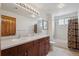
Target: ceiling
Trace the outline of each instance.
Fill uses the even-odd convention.
[[[45,14],[49,13],[47,14],[60,11],[68,9],[66,10],[73,10],[73,9],[77,10],[79,7],[79,3],[67,3],[63,4],[66,5],[62,8],[61,9],[57,7],[59,4],[60,3],[42,3],[38,4],[31,4],[34,6],[38,9],[39,12],[40,10],[40,13]]]
[[[57,7],[59,3],[27,3],[30,5],[34,7],[32,8],[34,8],[38,11],[39,11],[41,16],[45,16],[47,14],[51,14],[57,12],[64,11],[65,13],[65,10],[77,10],[79,7],[79,3],[67,3],[63,4],[66,5],[62,8],[59,8]],[[9,11],[15,12],[19,14],[27,16],[26,15],[28,16],[32,14],[30,13],[29,13],[20,8],[18,8],[15,4],[11,3],[3,3],[2,5],[2,9]]]

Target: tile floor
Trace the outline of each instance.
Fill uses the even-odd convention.
[[[51,49],[47,56],[79,56],[79,50],[72,49],[59,47],[55,45],[51,45]]]

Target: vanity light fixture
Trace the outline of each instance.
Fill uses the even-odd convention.
[[[63,3],[59,3],[61,4],[58,4],[58,8],[63,8],[65,5]]]
[[[34,8],[32,6],[25,3],[16,3],[16,5],[20,7],[33,14],[38,15],[39,15],[39,12]]]

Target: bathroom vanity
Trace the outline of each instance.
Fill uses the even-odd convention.
[[[47,55],[50,49],[49,36],[50,35],[34,35],[36,36],[29,37],[25,37],[18,39],[13,39],[5,40],[1,40],[1,55],[4,56],[43,56]]]

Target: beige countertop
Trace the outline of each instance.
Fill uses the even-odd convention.
[[[20,45],[24,43],[27,43],[31,41],[37,40],[41,38],[49,36],[50,35],[36,35],[32,36],[24,37],[13,39],[9,39],[1,40],[1,50],[2,50],[16,46]]]

